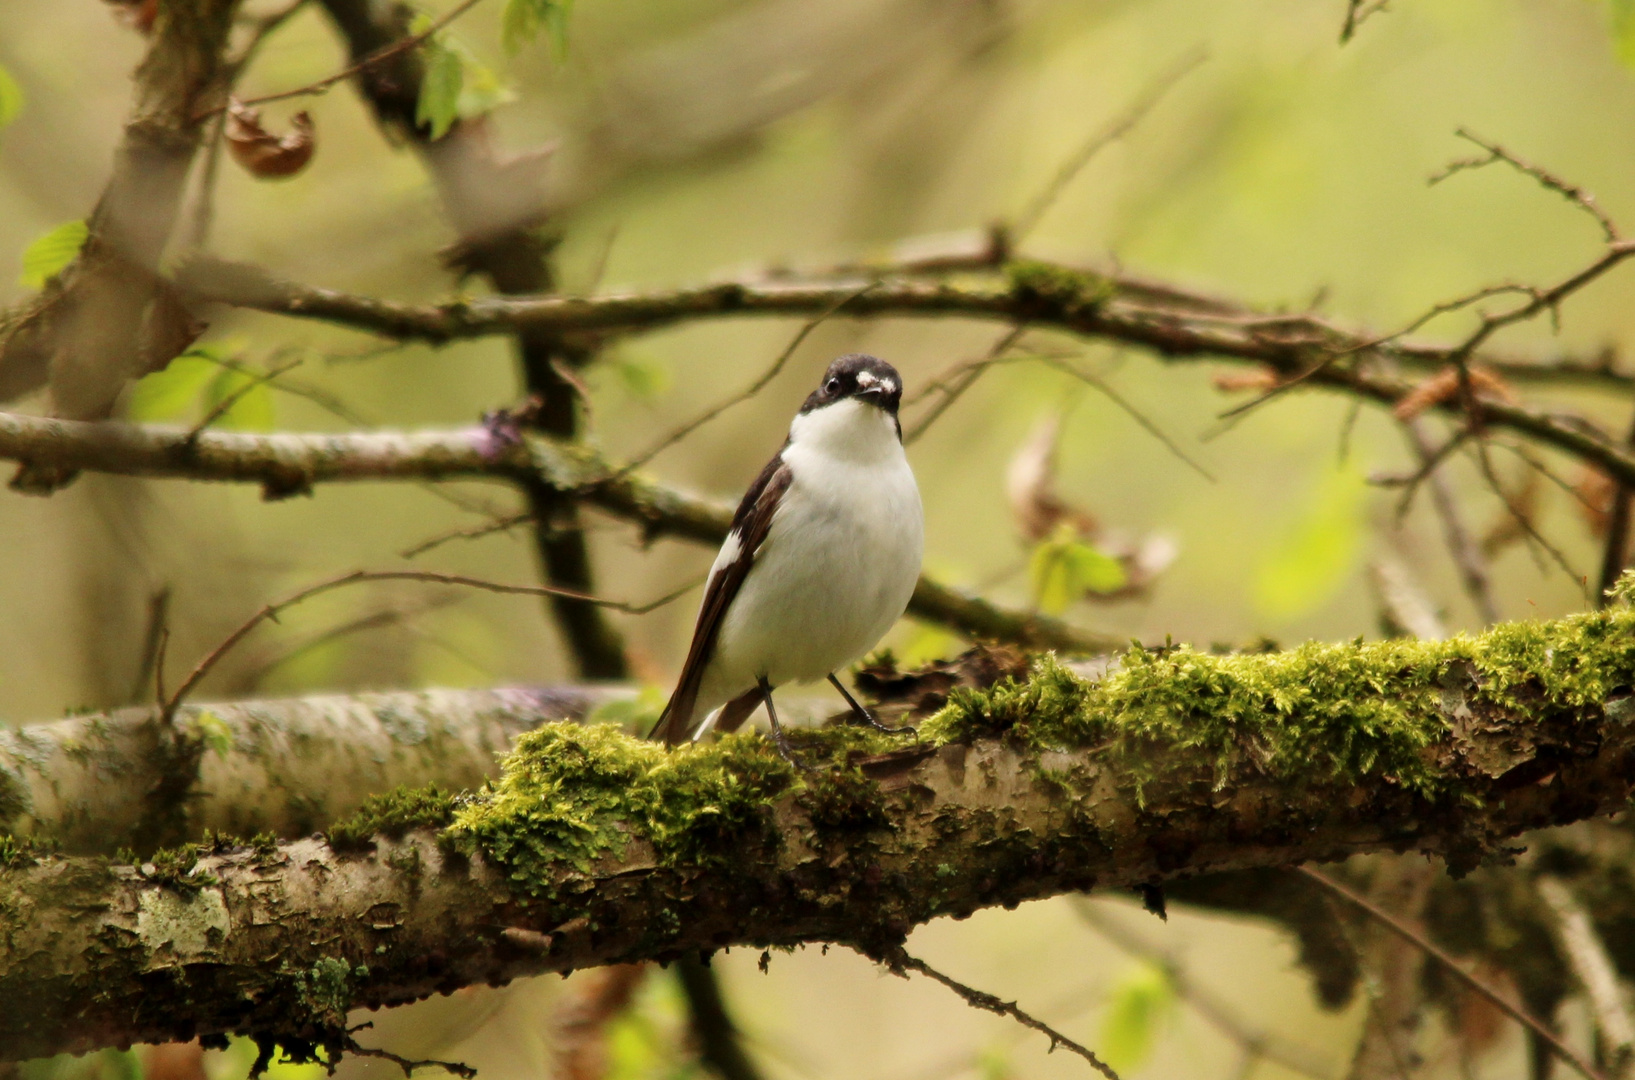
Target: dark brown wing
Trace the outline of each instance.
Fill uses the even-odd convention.
[[[734,517],[729,537],[738,540],[737,558],[714,572],[708,583],[688,655],[675,691],[649,736],[673,746],[688,737],[695,726],[693,715],[704,672],[712,655],[719,630],[726,613],[753,564],[755,554],[765,540],[780,499],[790,484],[792,474],[779,453],[769,462],[746,493]]]

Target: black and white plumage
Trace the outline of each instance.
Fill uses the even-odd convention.
[[[764,701],[776,725],[770,694],[775,686],[821,680],[857,660],[878,643],[904,611],[917,581],[923,550],[923,518],[918,490],[903,448],[897,413],[903,383],[893,366],[871,356],[852,353],[833,362],[792,423],[788,439],[746,492],[708,579],[692,642],[676,689],[651,735],[673,745],[711,730],[733,731]]]

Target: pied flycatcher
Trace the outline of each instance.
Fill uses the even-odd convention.
[[[673,745],[711,730],[734,731],[764,702],[780,752],[790,754],[770,696],[776,686],[829,679],[860,718],[876,723],[833,675],[871,650],[903,613],[917,582],[923,551],[923,516],[918,489],[903,448],[898,412],[903,383],[894,367],[875,357],[854,353],[834,360],[791,424],[788,439],[746,492],[709,576],[691,645],[677,686],[651,735]]]

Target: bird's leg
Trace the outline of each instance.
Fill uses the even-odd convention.
[[[797,760],[789,745],[787,737],[778,720],[772,696],[772,687],[766,677],[762,676],[758,680],[758,685],[769,719],[774,742],[781,756],[792,765],[804,771],[812,771],[810,767]]]
[[[883,724],[867,709],[858,702],[832,672],[826,677],[845,699],[856,717],[876,730],[891,734],[911,733],[917,735],[917,731],[912,725],[892,726]]]

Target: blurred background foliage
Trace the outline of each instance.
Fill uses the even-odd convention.
[[[441,46],[459,53],[465,110],[493,107],[497,139],[517,151],[552,146],[551,196],[566,291],[697,284],[749,267],[814,264],[878,254],[894,240],[1012,219],[1081,144],[1193,51],[1207,57],[1071,184],[1022,243],[1028,254],[1124,268],[1279,310],[1315,309],[1349,325],[1391,330],[1435,303],[1499,281],[1550,282],[1593,258],[1599,237],[1575,209],[1510,171],[1489,168],[1428,188],[1425,179],[1470,149],[1452,134],[1465,126],[1590,189],[1614,218],[1635,222],[1635,6],[1627,0],[1399,0],[1339,46],[1342,0],[579,0],[561,38],[508,51],[497,0],[456,21]],[[1047,365],[997,366],[911,448],[927,506],[928,567],[948,580],[1128,637],[1235,643],[1377,633],[1367,565],[1383,557],[1408,564],[1453,629],[1478,626],[1423,497],[1402,522],[1372,476],[1409,469],[1412,458],[1389,414],[1322,394],[1291,394],[1229,426],[1210,370],[1036,332],[1028,347],[1070,353],[1141,410],[1216,479],[1206,480],[1097,391]],[[254,489],[86,476],[53,498],[0,497],[0,719],[21,722],[147,698],[148,628],[163,609],[173,657],[192,661],[264,601],[354,567],[390,567],[421,541],[522,509],[511,491],[486,485],[326,485],[309,497],[263,504]],[[464,424],[521,396],[505,339],[391,348],[341,329],[223,309],[195,350],[127,395],[127,416],[190,422],[231,401],[221,423],[259,430]],[[438,300],[456,288],[436,254],[454,239],[419,163],[383,140],[357,97],[343,87],[264,110],[271,130],[309,109],[317,132],[311,166],[278,183],[223,165],[212,250],[313,284],[408,300]],[[6,0],[0,7],[0,265],[0,305],[24,299],[63,258],[104,182],[144,43],[93,0]],[[757,971],[753,954],[718,959],[750,1046],[770,1076],[1018,1077],[1082,1075],[1082,1064],[922,983],[887,978],[857,956],[806,951]],[[536,602],[384,587],[333,594],[293,612],[220,667],[207,690],[218,697],[352,688],[557,682],[571,670]],[[1165,966],[1121,952],[1058,900],[921,929],[912,948],[956,976],[1032,1008],[1142,1076],[1243,1076],[1243,1048],[1177,998]],[[838,352],[866,349],[902,368],[911,391],[951,364],[984,355],[998,329],[955,321],[832,322],[815,331],[766,390],[659,457],[650,469],[669,483],[733,499],[771,453],[816,374]],[[591,438],[616,460],[747,383],[784,347],[799,321],[719,320],[621,342],[589,370]],[[1251,1028],[1290,1034],[1341,1073],[1366,1005],[1320,1014],[1286,940],[1259,926],[1177,911],[1165,927],[1116,900],[1099,902],[1241,1008]],[[572,984],[470,991],[374,1020],[398,1052],[467,1059],[492,1080],[536,1074],[550,1055],[540,1019]],[[1175,558],[1140,594],[1091,602],[1080,591],[1118,592],[1124,572],[1062,533],[1030,539],[1007,503],[1006,469],[1042,423],[1058,422],[1055,489],[1109,534],[1166,540]],[[1496,598],[1504,617],[1551,616],[1585,607],[1583,586],[1522,542],[1504,542],[1505,512],[1468,460],[1448,470],[1469,524],[1494,539]],[[1631,339],[1630,270],[1620,269],[1569,301],[1557,331],[1545,319],[1500,335],[1514,355],[1593,354]],[[628,526],[592,519],[600,591],[640,602],[702,573],[712,552],[668,540],[645,549]],[[675,984],[655,977],[611,1031],[611,1076],[686,1076]],[[298,86],[344,67],[344,52],[316,10],[305,10],[266,43],[241,87],[250,96]],[[1498,454],[1502,475],[1579,574],[1594,577],[1600,546],[1567,491],[1528,482],[1520,462]],[[427,568],[525,582],[536,570],[522,529],[444,544],[414,559]],[[642,680],[666,688],[684,652],[695,596],[636,619],[619,616]],[[38,1066],[61,1077],[121,1080],[144,1069],[141,1051]],[[1532,393],[1625,430],[1629,403],[1589,391]],[[1469,1067],[1481,1077],[1522,1075],[1520,1039],[1507,1030]],[[957,648],[946,631],[902,624],[887,643],[915,657]],[[1443,1031],[1427,1070],[1453,1075],[1458,1032]],[[238,1048],[212,1057],[211,1077],[248,1067]],[[1427,330],[1448,339],[1474,324],[1455,314]],[[1545,455],[1569,484],[1582,480],[1576,464]],[[392,1068],[353,1060],[348,1076]],[[1289,1071],[1255,1059],[1256,1077]]]

